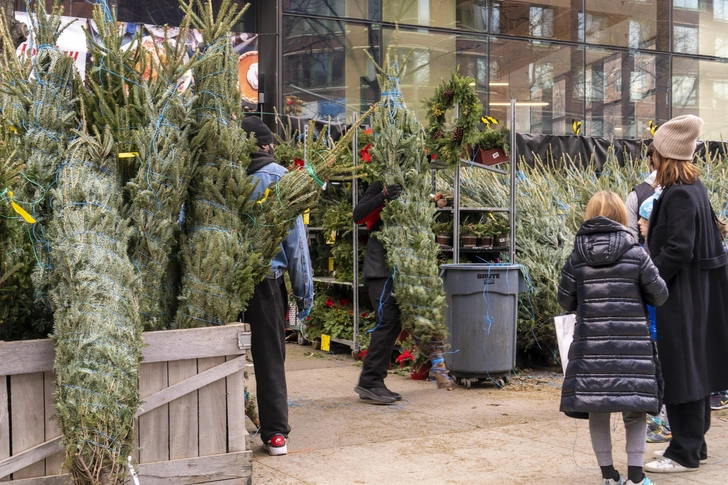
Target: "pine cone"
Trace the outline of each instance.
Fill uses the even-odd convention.
[[[464,132],[463,128],[461,127],[457,127],[452,131],[451,136],[452,140],[457,142],[458,141],[462,140]]]
[[[444,133],[443,132],[438,130],[439,131],[434,132],[433,134],[433,138],[436,140],[441,138],[444,137]]]
[[[446,101],[448,102],[453,98],[454,94],[453,90],[451,89],[447,89],[442,92],[442,98]]]

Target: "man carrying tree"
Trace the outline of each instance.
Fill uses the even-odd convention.
[[[288,436],[290,429],[288,422],[288,404],[285,371],[285,321],[288,302],[283,273],[288,270],[292,288],[299,312],[298,319],[307,317],[313,304],[313,289],[312,268],[303,220],[299,214],[293,228],[281,244],[281,250],[271,262],[271,272],[255,289],[253,297],[248,303],[244,317],[251,326],[251,350],[254,366],[260,423],[260,433],[264,449],[274,456],[286,454]],[[255,136],[259,150],[252,155],[247,172],[258,181],[253,197],[258,200],[264,198],[268,188],[276,183],[286,172],[285,168],[275,163],[273,155],[274,139],[271,131],[258,116],[246,116],[241,122],[242,129]]]
[[[385,187],[380,180],[371,184],[353,211],[354,220],[360,224],[366,224],[369,231],[369,239],[367,243],[363,271],[364,282],[367,287],[372,305],[377,313],[377,323],[373,330],[360,378],[355,390],[365,402],[373,404],[390,404],[402,399],[400,395],[389,390],[384,383],[387,373],[388,364],[398,336],[402,328],[399,308],[392,294],[394,282],[386,262],[386,252],[382,243],[376,239],[376,232],[381,230],[382,224],[380,213],[386,202],[399,198],[403,188],[396,183]]]

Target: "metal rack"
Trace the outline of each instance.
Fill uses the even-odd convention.
[[[315,277],[312,279],[316,282],[332,285],[339,285],[352,287],[353,324],[352,333],[353,337],[351,340],[332,337],[330,341],[349,346],[354,351],[359,351],[359,290],[363,285],[359,283],[359,266],[358,255],[359,233],[359,225],[352,220],[353,268],[353,276],[351,281],[346,281],[331,277]],[[352,151],[353,165],[356,170],[358,162],[358,131],[355,131],[352,138]],[[352,207],[356,207],[358,203],[358,178],[352,179]],[[299,344],[304,342],[302,325],[289,325],[288,328],[299,332]],[[306,143],[308,131],[308,125],[304,129],[304,153],[308,153]],[[354,112],[352,116],[352,123],[356,124],[358,117],[358,113]],[[308,232],[324,229],[320,227],[307,227]]]
[[[509,243],[508,250],[510,263],[516,264],[515,238],[516,210],[515,202],[517,175],[516,118],[516,99],[511,99],[510,142],[510,168],[509,172],[500,169],[463,159],[460,160],[460,164],[455,169],[453,207],[438,209],[439,210],[453,212],[453,254],[453,263],[457,264],[461,253],[500,251],[507,248],[495,248],[491,250],[460,248],[460,213],[469,211],[488,212],[509,212],[510,226]],[[475,167],[510,176],[510,202],[508,208],[479,207],[460,207],[460,192],[461,170],[462,166],[469,167]],[[433,181],[437,178],[433,172]]]

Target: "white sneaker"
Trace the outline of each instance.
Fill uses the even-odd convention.
[[[612,479],[603,479],[602,485],[625,485],[625,483],[624,479],[620,476],[619,482]]]
[[[698,470],[700,468],[691,468],[685,467],[670,459],[663,456],[652,462],[645,464],[644,469],[646,471],[654,473],[674,473],[693,472]]]
[[[263,449],[267,451],[272,456],[278,456],[287,454],[287,438],[280,434],[276,434],[267,442],[263,442]]]
[[[657,456],[664,456],[665,450],[657,450],[652,453]],[[700,459],[700,463],[703,464],[708,463],[706,462],[710,459],[708,458],[704,459]]]

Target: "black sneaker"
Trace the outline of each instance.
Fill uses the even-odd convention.
[[[397,400],[386,387],[365,388],[360,386],[356,386],[355,390],[361,399],[376,404],[392,404]]]

